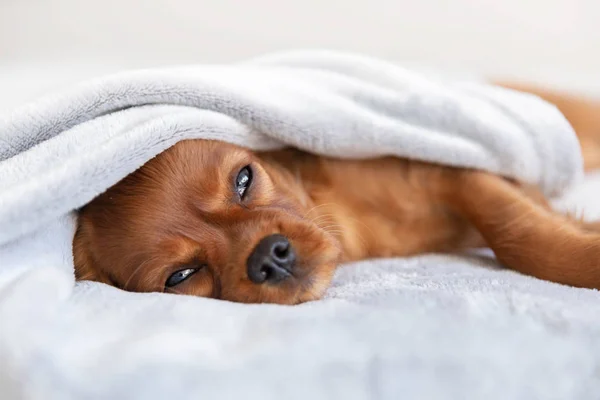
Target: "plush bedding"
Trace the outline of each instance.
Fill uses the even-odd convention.
[[[0,390],[4,398],[68,399],[237,398],[251,399],[474,398],[497,399],[595,399],[600,391],[600,294],[595,290],[578,289],[545,282],[502,269],[486,250],[465,255],[430,255],[401,259],[372,260],[340,267],[325,299],[297,306],[247,305],[175,295],[129,293],[98,283],[74,283],[71,244],[75,223],[74,210],[176,141],[188,138],[218,138],[260,149],[294,145],[309,151],[343,157],[366,157],[389,154],[485,169],[539,184],[549,195],[567,191],[556,206],[584,210],[587,217],[600,216],[600,176],[589,176],[581,183],[581,158],[573,132],[555,108],[536,98],[471,82],[442,82],[382,61],[344,54],[303,52],[270,56],[231,66],[199,66],[131,72],[93,80],[4,114],[0,122]]]

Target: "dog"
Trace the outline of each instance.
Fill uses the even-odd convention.
[[[458,252],[477,247],[490,247],[504,266],[537,278],[578,287],[600,289],[600,226],[554,212],[538,189],[493,174],[392,157],[364,160],[343,160],[313,155],[294,149],[258,153],[228,143],[205,140],[185,140],[168,149],[79,210],[77,230],[72,244],[77,279],[103,282],[128,291],[178,293],[246,303],[296,304],[321,298],[339,264],[368,258],[408,256],[432,252]],[[592,100],[532,87],[500,83],[504,86],[538,95],[557,106],[574,127],[582,145],[586,169],[600,168],[600,105]]]

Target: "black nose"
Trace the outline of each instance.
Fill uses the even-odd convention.
[[[250,255],[247,261],[247,273],[250,280],[255,283],[278,283],[290,276],[296,259],[295,253],[291,245],[286,237],[279,234],[275,234],[266,237],[261,240]]]

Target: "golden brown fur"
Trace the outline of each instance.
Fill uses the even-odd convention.
[[[492,174],[394,158],[353,161],[314,156],[297,150],[287,150],[256,154],[233,145],[212,141],[193,140],[182,142],[161,154],[80,210],[79,225],[74,241],[74,256],[77,278],[96,280],[134,291],[163,291],[196,295],[242,302],[269,302],[292,304],[319,298],[327,287],[336,266],[341,262],[377,257],[405,256],[428,252],[449,252],[487,245],[492,248],[500,261],[509,268],[544,279],[574,286],[600,288],[600,237],[594,224],[585,224],[554,213],[536,188],[524,187]],[[588,100],[529,87],[517,87],[543,96],[561,109],[580,135],[587,167],[600,167],[600,105]],[[247,260],[262,238],[277,232],[287,237],[298,255],[292,276],[277,284],[257,284],[248,279]],[[238,172],[246,165],[251,165],[253,180],[247,196],[241,200],[233,186]],[[165,282],[173,272],[190,266],[202,269],[175,287],[165,287]]]

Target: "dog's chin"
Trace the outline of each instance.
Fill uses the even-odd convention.
[[[334,272],[337,266],[337,262],[332,262],[326,265],[322,265],[306,276],[301,285],[301,289],[296,297],[296,301],[295,304],[318,300],[324,296],[331,283]]]
[[[296,297],[293,302],[289,303],[295,305],[308,302],[320,300],[325,294],[330,284],[318,283],[320,284],[313,284],[309,290],[305,290],[301,292]]]
[[[300,278],[296,278],[295,284],[296,288],[289,300],[286,304],[297,304],[319,300],[324,296],[331,283],[334,272],[337,266],[337,262],[332,262],[327,264],[322,264],[316,268],[312,268]]]

